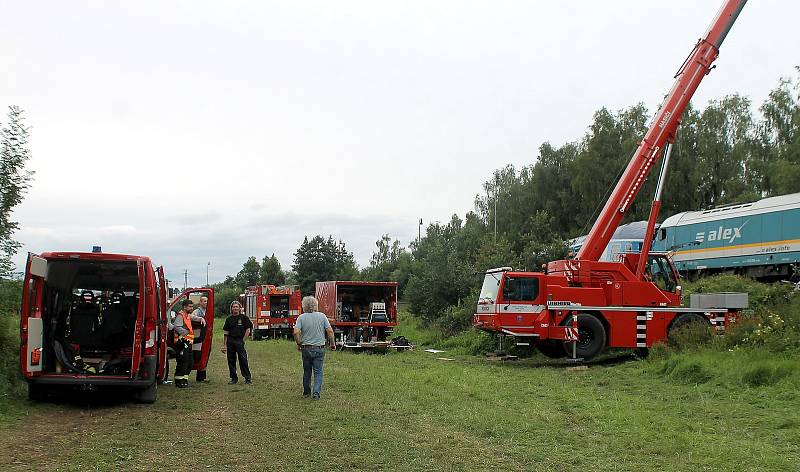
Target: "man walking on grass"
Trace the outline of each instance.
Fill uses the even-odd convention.
[[[301,304],[303,312],[296,320],[293,335],[303,362],[303,396],[311,395],[312,400],[319,400],[323,379],[323,364],[325,353],[326,336],[332,350],[336,349],[334,333],[326,315],[318,311],[318,300],[312,296],[303,297]],[[312,370],[314,378],[313,389],[311,385]]]

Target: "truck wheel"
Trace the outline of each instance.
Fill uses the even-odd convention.
[[[262,338],[261,334],[257,331],[254,331],[253,334],[253,340],[256,341],[260,341]]]
[[[28,396],[29,400],[34,401],[42,401],[46,399],[47,395],[47,391],[45,387],[41,385],[33,383],[28,383]]]
[[[136,401],[140,403],[152,404],[156,401],[157,397],[157,392],[158,382],[153,382],[150,386],[137,392],[136,393]]]
[[[606,345],[607,335],[604,327],[602,323],[596,316],[584,313],[578,315],[578,334],[579,338],[576,351],[577,358],[590,359],[601,353]],[[573,342],[563,342],[562,347],[567,357],[572,357],[573,353]],[[571,315],[564,320],[563,325],[570,325],[573,321],[573,316]]]
[[[703,316],[696,313],[683,313],[674,318],[668,329],[668,340],[672,343],[676,342],[676,334],[683,329],[692,328],[696,326],[711,327],[709,320]]]
[[[563,348],[561,344],[555,341],[542,341],[535,344],[538,351],[543,355],[549,358],[554,359],[564,358],[566,355]]]

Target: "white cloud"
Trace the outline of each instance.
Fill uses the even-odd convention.
[[[0,104],[22,105],[32,126],[30,167],[37,172],[30,194],[16,213],[25,250],[88,250],[96,243],[109,250],[150,255],[164,264],[173,278],[188,267],[194,284],[204,282],[207,261],[214,281],[236,271],[247,256],[275,252],[285,267],[305,234],[331,234],[346,241],[362,265],[368,261],[374,242],[385,232],[406,242],[416,236],[417,219],[447,221],[452,213],[464,214],[493,170],[511,162],[518,166],[532,163],[543,140],[557,144],[581,137],[599,106],[617,109],[643,101],[653,108],[670,87],[673,74],[722,2],[661,2],[576,0],[571,2],[314,2],[131,2],[125,3],[5,2],[0,21]],[[792,74],[796,59],[793,33],[800,3],[765,0],[749,3],[723,46],[717,69],[702,84],[694,102],[701,103],[735,91],[751,96],[757,106],[782,75]]]

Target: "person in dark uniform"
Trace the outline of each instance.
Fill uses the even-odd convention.
[[[253,326],[249,318],[241,312],[241,304],[237,301],[232,301],[230,308],[231,315],[226,319],[223,327],[224,341],[221,351],[227,354],[227,359],[231,381],[228,383],[232,385],[238,383],[238,379],[236,367],[236,361],[238,356],[239,365],[246,384],[252,385],[252,377],[249,369],[247,352],[246,352],[244,339],[249,336]]]

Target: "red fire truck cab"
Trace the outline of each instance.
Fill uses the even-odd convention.
[[[328,317],[333,328],[339,346],[345,348],[375,348],[388,347],[390,343],[388,339],[397,325],[397,282],[334,281],[316,282],[316,297],[319,303],[319,310]]]
[[[162,267],[155,267],[148,257],[94,252],[49,252],[41,255],[29,254],[24,281],[20,327],[20,358],[22,374],[28,383],[30,399],[41,400],[58,388],[74,388],[89,391],[107,387],[121,387],[133,390],[137,400],[147,403],[155,402],[159,380],[164,378],[167,362],[168,319],[167,310],[167,288]],[[192,289],[209,298],[208,333],[213,330],[213,289]],[[195,366],[205,366],[211,349],[210,333]]]
[[[254,340],[259,340],[266,337],[276,338],[281,337],[290,337],[296,318],[300,314],[301,292],[296,287],[267,285],[260,285],[247,288],[244,295],[244,303],[245,313],[251,320],[253,327],[251,335]]]

